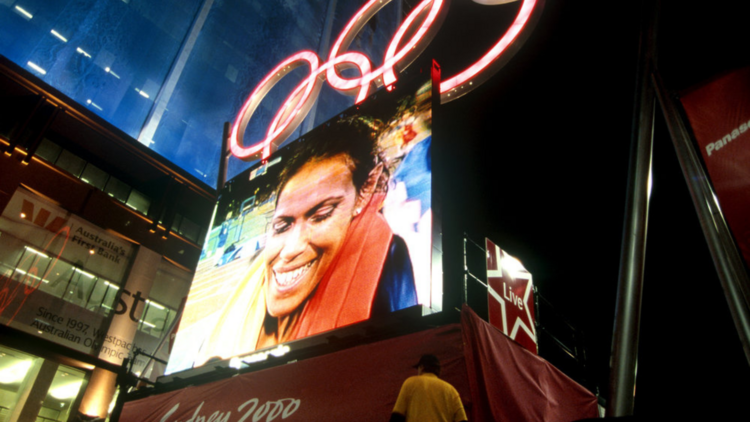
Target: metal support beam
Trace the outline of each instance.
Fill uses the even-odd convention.
[[[612,417],[632,415],[634,407],[642,291],[646,246],[652,162],[653,127],[655,103],[654,92],[650,82],[650,75],[652,70],[654,47],[654,9],[647,7],[654,5],[649,1],[644,1],[644,18],[641,35],[634,107],[627,195],[621,252],[617,302],[615,316],[609,386],[609,397],[605,415]]]
[[[219,165],[219,170],[217,178],[217,192],[220,192],[223,188],[227,181],[227,175],[229,160],[231,153],[229,144],[229,140],[231,128],[231,124],[229,122],[225,122],[223,126],[221,149]]]
[[[138,137],[138,141],[150,148],[159,125],[180,79],[187,63],[197,42],[197,39],[202,30],[214,2],[214,0],[204,0],[200,6],[176,57],[163,83],[159,92],[154,99],[154,103],[147,117]]]

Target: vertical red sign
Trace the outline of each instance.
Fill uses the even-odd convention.
[[[521,262],[504,251],[488,239],[486,239],[489,323],[501,330],[512,339],[535,354],[538,352],[536,333],[532,275],[526,270]]]
[[[684,95],[681,100],[713,185],[723,213],[747,264],[750,266],[750,190],[750,123],[750,66],[716,79]]]

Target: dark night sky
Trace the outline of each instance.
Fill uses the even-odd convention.
[[[548,1],[536,31],[512,61],[480,90],[444,106],[444,115],[451,120],[445,138],[459,141],[451,149],[450,173],[456,175],[446,186],[448,207],[456,207],[452,215],[472,238],[480,242],[486,235],[529,268],[541,293],[586,334],[590,364],[605,397],[620,258],[638,50],[640,2]],[[741,408],[750,394],[750,370],[742,350],[668,134],[658,110],[654,152],[654,175],[644,288],[636,404],[636,416],[714,412],[716,417]],[[723,71],[749,64],[745,18],[736,5],[664,1],[659,26],[660,68],[668,87],[677,92]],[[738,385],[727,383],[730,376]]]

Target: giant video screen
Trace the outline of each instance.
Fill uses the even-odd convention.
[[[429,312],[441,309],[442,280],[439,271],[433,271],[432,171],[431,158],[432,132],[432,83],[426,78],[397,86],[393,91],[383,90],[315,129],[229,181],[220,194],[209,237],[201,255],[169,361],[167,373],[198,367],[215,358],[225,359],[321,333],[420,304]]]

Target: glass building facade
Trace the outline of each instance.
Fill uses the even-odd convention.
[[[234,120],[246,98],[266,75],[284,59],[301,50],[312,50],[326,62],[328,49],[363,2],[335,0],[86,0],[0,0],[0,53],[159,154],[212,187],[217,185],[223,124]],[[350,48],[363,52],[379,67],[384,51],[401,18],[402,1],[394,0],[366,25]],[[301,66],[273,88],[254,115],[245,135],[246,145],[261,140],[280,105],[308,71]],[[325,86],[313,110],[289,140],[294,139],[353,104],[353,98]],[[253,164],[231,159],[226,177],[230,178]]]

